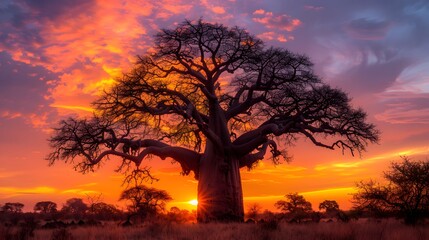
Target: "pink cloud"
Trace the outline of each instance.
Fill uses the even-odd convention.
[[[277,33],[272,31],[268,32],[265,32],[258,35],[257,36],[262,39],[265,40],[273,41],[274,40],[281,42],[286,42],[294,39],[294,37],[292,36],[286,36],[282,34]]]
[[[271,29],[278,29],[288,31],[292,31],[302,24],[302,23],[299,19],[293,18],[290,16],[286,14],[278,15],[276,15],[271,12],[265,12],[265,11],[261,9],[254,11],[253,15],[256,15],[251,19],[254,21],[262,24]]]
[[[257,10],[256,10],[252,13],[255,15],[264,15],[265,11],[263,9],[259,9]]]
[[[429,124],[429,107],[426,102],[429,102],[429,93],[421,93],[407,92],[403,91],[401,92],[394,92],[381,94],[380,96],[386,105],[386,109],[383,111],[375,115],[375,117],[377,120],[393,124]]]
[[[212,2],[207,0],[202,0],[201,3],[203,6],[212,12],[216,14],[225,14],[226,12],[225,8],[222,6],[212,4]]]
[[[3,118],[9,119],[13,119],[17,118],[22,117],[22,114],[18,112],[3,111],[0,116]]]
[[[217,7],[213,7],[212,10],[214,13],[219,14],[224,14],[226,12],[224,8],[223,7],[215,6]]]

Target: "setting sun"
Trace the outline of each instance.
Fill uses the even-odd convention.
[[[190,200],[188,203],[191,205],[196,206],[198,205],[198,200],[196,199],[192,199],[194,200]]]

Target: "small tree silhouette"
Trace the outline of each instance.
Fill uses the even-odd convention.
[[[339,211],[339,207],[338,203],[334,200],[326,200],[319,204],[319,210],[324,210],[328,217],[333,217],[337,215]]]
[[[290,193],[285,195],[286,201],[284,200],[280,200],[275,203],[275,207],[280,210],[284,213],[286,213],[292,217],[291,221],[295,222],[299,222],[303,219],[310,216],[309,215],[312,211],[312,206],[310,202],[306,201],[304,197],[302,195],[298,195],[298,193]]]
[[[42,202],[37,202],[34,207],[34,211],[43,214],[52,214],[57,212],[57,204],[51,201],[40,201]]]
[[[72,199],[68,199],[64,205],[61,210],[61,212],[67,215],[69,215],[75,218],[76,219],[82,219],[88,209],[88,207],[83,201],[81,198],[70,198]]]
[[[247,213],[247,216],[249,219],[258,220],[258,216],[261,212],[262,208],[260,204],[256,203],[254,203],[249,205]]]
[[[165,190],[159,190],[155,188],[142,185],[137,186],[124,190],[122,193],[119,200],[127,200],[132,204],[128,205],[128,210],[133,214],[138,215],[144,219],[152,217],[158,213],[164,211],[167,202],[173,199],[171,197]]]
[[[365,182],[363,181],[357,183],[358,192],[353,197],[353,201],[355,209],[360,209],[383,212],[389,211],[396,212],[404,219],[406,224],[414,225],[420,220],[428,216],[429,210],[429,160],[423,161],[412,161],[407,157],[402,157],[402,162],[392,162],[388,171],[384,172],[384,177],[388,182],[385,186],[373,180]]]
[[[102,220],[114,220],[119,219],[122,217],[123,213],[113,205],[102,202],[97,202],[90,205],[91,212],[97,219]]]
[[[22,213],[22,210],[24,206],[24,204],[17,202],[8,202],[4,204],[2,208],[4,212],[11,213]]]

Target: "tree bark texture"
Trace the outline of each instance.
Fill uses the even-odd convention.
[[[198,203],[197,216],[198,222],[227,221],[243,221],[244,216],[243,199],[242,187],[241,182],[238,159],[226,155],[220,151],[211,144],[207,144],[206,150],[201,159],[199,171],[198,194]]]

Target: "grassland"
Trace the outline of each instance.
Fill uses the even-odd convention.
[[[39,240],[54,239],[58,240],[73,239],[93,240],[104,239],[169,239],[186,240],[199,239],[216,240],[235,239],[239,240],[282,239],[304,239],[309,240],[313,239],[322,240],[370,240],[374,239],[398,240],[402,239],[411,240],[422,240],[429,239],[429,227],[426,225],[417,226],[413,227],[404,225],[398,221],[393,219],[378,221],[361,219],[360,221],[345,223],[333,222],[329,223],[323,222],[319,223],[299,224],[277,223],[251,224],[222,224],[218,223],[206,224],[178,224],[163,222],[146,223],[139,226],[126,227],[122,227],[112,222],[106,223],[102,226],[80,227],[73,227],[54,229],[35,229],[31,237],[26,228],[10,227],[0,226],[0,239],[34,239]]]

